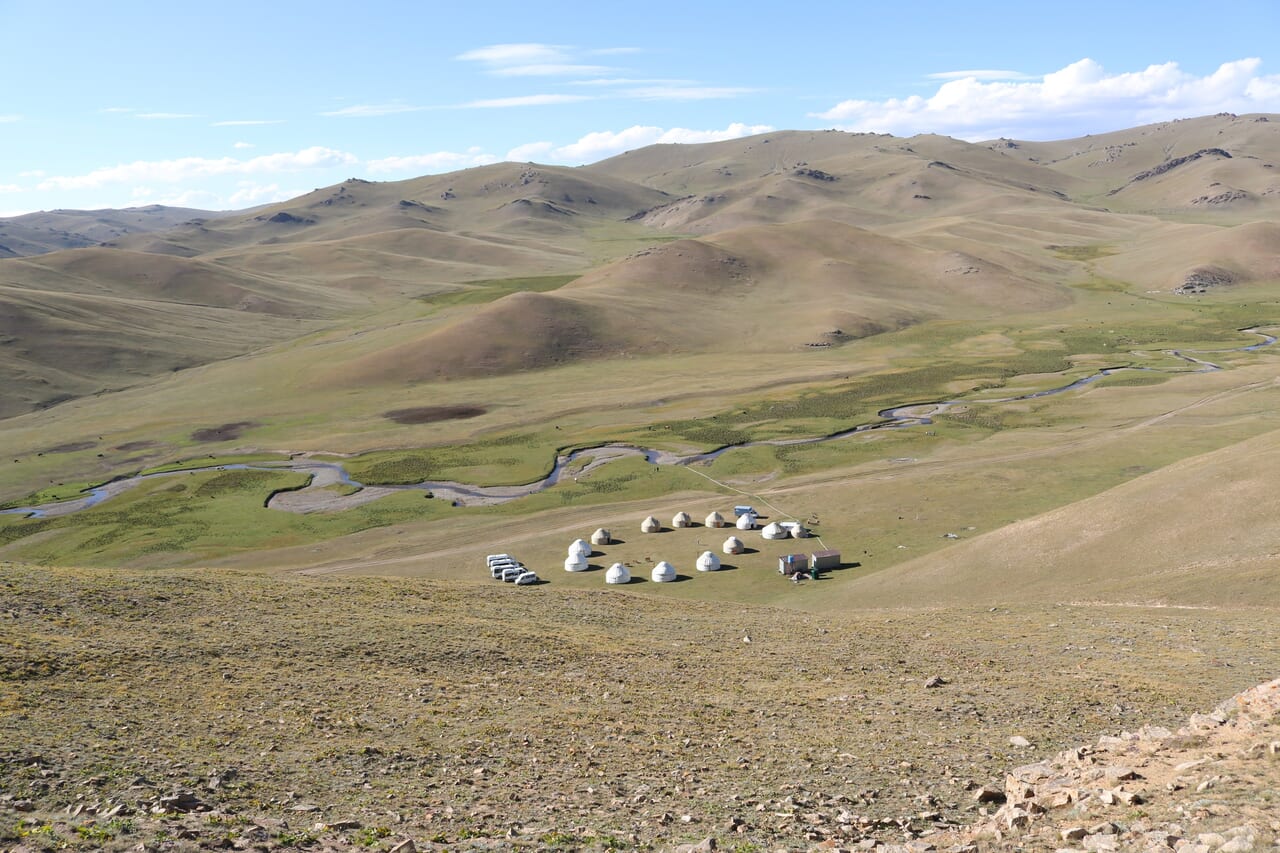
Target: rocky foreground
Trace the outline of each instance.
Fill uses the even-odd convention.
[[[625,593],[393,580],[281,578],[226,572],[153,572],[56,570],[0,562],[0,850],[668,850],[716,847],[724,850],[1263,849],[1280,833],[1277,681],[1245,692],[1213,713],[1186,717],[1245,684],[1260,682],[1280,657],[1280,630],[1268,612],[1077,607],[852,613],[837,619],[760,607],[670,601]]]
[[[1180,851],[1184,853],[1242,853],[1280,845],[1280,678],[1239,693],[1208,714],[1195,714],[1178,730],[1146,724],[1134,732],[1103,736],[1094,744],[1062,751],[1051,759],[1014,768],[1007,774],[1003,791],[985,788],[975,794],[980,801],[1004,803],[991,816],[967,831],[907,845],[912,850],[1044,849]]]

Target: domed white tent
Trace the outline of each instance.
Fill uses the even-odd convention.
[[[599,528],[591,535],[591,543],[594,545],[606,545],[611,544],[612,540],[611,532],[603,528]]]
[[[631,578],[629,570],[621,562],[616,562],[607,570],[605,578],[606,584],[626,584],[630,582]]]
[[[754,513],[744,513],[738,517],[735,525],[738,530],[754,530],[757,518]]]
[[[583,539],[576,539],[568,548],[568,554],[570,557],[579,556],[587,557],[591,555],[593,551],[592,546]]]
[[[726,526],[726,522],[723,516],[718,511],[713,511],[706,516],[705,522],[705,526],[711,528],[721,528]]]
[[[721,567],[721,562],[718,556],[710,551],[705,551],[696,559],[696,570],[704,572],[718,571]]]
[[[724,553],[734,555],[744,553],[745,546],[742,540],[735,536],[730,536],[724,541],[722,549]]]
[[[641,523],[641,533],[655,533],[661,531],[661,524],[655,516],[649,516]]]
[[[570,572],[582,572],[587,570],[588,566],[588,560],[586,556],[580,554],[574,555],[572,554],[565,559],[564,564],[565,571]]]
[[[797,522],[790,526],[790,533],[792,537],[797,539],[804,538],[808,538],[810,535],[810,531],[800,523]]]
[[[763,528],[761,534],[765,539],[772,540],[778,540],[788,538],[788,530],[776,522],[772,522]]]
[[[666,561],[660,561],[653,569],[651,575],[652,581],[657,583],[670,582],[676,580],[676,571],[673,565]]]
[[[687,512],[682,511],[675,514],[672,521],[672,527],[677,529],[682,528],[688,528],[692,526],[692,520],[690,516]]]

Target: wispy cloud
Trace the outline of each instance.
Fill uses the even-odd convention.
[[[813,116],[834,122],[844,130],[887,132],[903,135],[932,131],[975,141],[1002,136],[1029,139],[1065,138],[1109,127],[1115,128],[1217,112],[1271,112],[1280,110],[1280,75],[1259,75],[1261,60],[1253,57],[1225,63],[1212,73],[1201,77],[1183,71],[1174,61],[1134,72],[1111,73],[1088,57],[1034,81],[983,81],[973,76],[945,81],[933,95],[881,100],[847,100]]]
[[[490,75],[511,77],[524,76],[557,76],[564,77],[597,75],[615,71],[610,67],[581,61],[581,56],[602,56],[632,52],[632,48],[603,48],[584,51],[567,46],[542,43],[510,43],[491,45],[467,51],[454,58],[458,60],[479,63]]]
[[[151,120],[169,120],[197,118],[197,114],[166,112],[150,112],[146,113],[136,113],[136,118]]]
[[[458,55],[456,59],[467,61],[475,61],[490,65],[498,66],[560,61],[566,57],[566,47],[543,43],[507,43],[491,45],[470,50]]]
[[[229,157],[216,159],[192,157],[158,161],[140,161],[97,169],[83,175],[50,177],[40,182],[38,188],[42,190],[76,190],[98,188],[113,183],[176,183],[215,176],[238,174],[260,174],[287,171],[296,171],[358,164],[359,160],[352,153],[316,146],[294,152],[274,153],[244,160]]]
[[[377,174],[410,172],[417,174],[448,171],[498,162],[499,158],[484,152],[479,148],[472,148],[462,153],[445,151],[416,155],[387,157],[368,161],[366,167],[370,173]]]
[[[1017,81],[1034,80],[1039,78],[1021,72],[1005,70],[982,69],[980,70],[961,70],[932,73],[927,75],[927,79],[942,80],[949,80],[972,79],[988,81],[995,80]]]
[[[243,141],[238,141],[233,144],[233,148],[238,149],[250,149],[255,147],[255,144]]]
[[[210,126],[215,127],[260,126],[282,124],[285,120],[227,120],[212,122]]]
[[[696,85],[696,81],[681,79],[659,78],[632,78],[615,77],[611,78],[598,78],[568,81],[570,85],[601,87],[628,86],[691,86]]]
[[[638,54],[643,52],[643,48],[622,46],[620,47],[609,47],[592,49],[585,52],[589,55],[600,55],[604,56],[615,55],[625,55]]]
[[[323,112],[319,115],[330,117],[351,117],[358,118],[375,117],[420,111],[427,108],[399,103],[390,103],[388,104],[367,104],[355,105],[331,111]]]
[[[108,107],[99,110],[100,113],[113,114],[124,114],[137,112],[137,109],[132,107]]]
[[[609,73],[613,69],[607,66],[571,63],[537,63],[524,65],[498,67],[491,69],[491,73],[500,76],[578,76]]]
[[[619,131],[600,131],[586,134],[575,142],[561,146],[548,142],[537,142],[519,146],[508,153],[507,159],[515,161],[533,160],[563,163],[575,165],[592,162],[630,150],[654,144],[673,143],[702,143],[726,140],[772,131],[774,127],[767,125],[750,125],[743,123],[733,123],[722,129],[698,130],[683,128],[665,128],[638,125]]]
[[[0,114],[0,123],[11,123],[21,121],[23,116],[16,114]]]
[[[21,192],[24,190],[21,186],[15,184],[0,184],[0,193],[14,193]]]
[[[628,97],[643,100],[667,100],[684,101],[732,98],[757,92],[757,89],[742,87],[665,85],[629,89],[623,93]]]
[[[565,94],[536,94],[530,95],[477,100],[459,105],[465,108],[498,108],[551,105],[572,103],[591,100],[592,96]]]

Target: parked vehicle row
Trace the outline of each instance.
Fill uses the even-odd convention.
[[[492,578],[519,585],[530,585],[538,582],[538,576],[509,554],[495,554],[486,556],[486,562]]]

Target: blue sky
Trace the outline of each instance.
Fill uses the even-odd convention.
[[[882,3],[831,2],[753,7],[745,2],[394,2],[275,4],[229,0],[213,4],[0,0],[0,80],[0,216],[42,209],[118,207],[160,203],[224,210],[277,201],[351,177],[394,180],[509,159],[577,165],[658,141],[697,142],[777,129],[837,128],[908,135],[933,131],[961,138],[1067,138],[1168,119],[1220,112],[1280,112],[1280,2],[1244,0],[1215,8],[1193,2],[1032,4]]]

